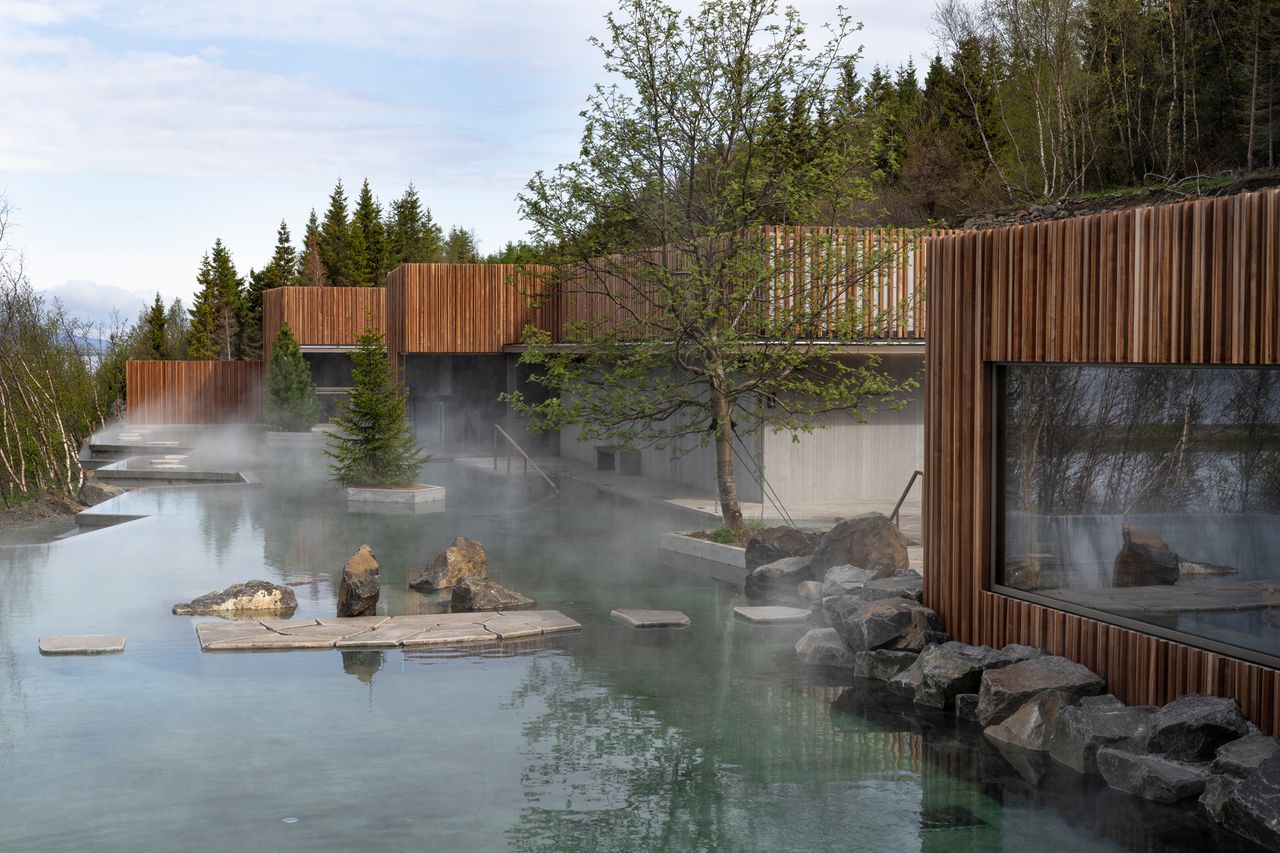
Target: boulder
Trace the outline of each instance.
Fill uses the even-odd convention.
[[[935,612],[910,599],[896,598],[865,603],[854,595],[842,595],[824,603],[824,609],[831,627],[835,628],[848,647],[855,652],[884,648],[912,651],[920,651],[926,643],[934,640],[941,621]]]
[[[1280,754],[1274,754],[1262,762],[1256,770],[1237,782],[1221,809],[1222,823],[1229,829],[1259,844],[1267,849],[1280,849]]]
[[[873,570],[857,568],[851,565],[842,565],[828,568],[823,576],[822,589],[822,594],[824,598],[847,594],[860,595],[865,585],[870,581],[876,578],[876,574]]]
[[[882,649],[858,652],[854,656],[854,674],[859,677],[871,680],[887,682],[917,662],[918,656],[915,652]]]
[[[451,611],[456,612],[465,612],[495,610],[510,610],[533,609],[536,601],[484,578],[465,577],[452,588],[451,601]]]
[[[751,601],[790,600],[794,598],[800,582],[812,579],[809,567],[810,560],[808,556],[783,558],[761,566],[749,572],[745,581],[744,588],[747,599]]]
[[[813,666],[821,666],[845,669],[854,669],[856,675],[856,657],[844,644],[835,630],[830,628],[817,628],[809,631],[796,643],[795,650],[802,663]]]
[[[819,601],[822,596],[822,587],[819,582],[812,580],[807,580],[799,583],[797,590],[797,595],[801,601],[810,602]]]
[[[999,724],[986,728],[983,735],[998,743],[1034,751],[1041,752],[1048,750],[1050,734],[1054,722],[1061,711],[1076,701],[1077,697],[1057,691],[1040,694],[1025,704]]]
[[[846,519],[822,536],[813,553],[813,569],[815,574],[833,566],[847,564],[874,571],[878,577],[888,577],[909,567],[906,538],[885,514],[872,512]]]
[[[944,710],[952,706],[956,695],[967,693],[979,691],[982,673],[988,669],[999,668],[1039,656],[1041,652],[1033,647],[1012,645],[999,652],[987,646],[974,646],[957,642],[947,642],[927,647],[921,654],[922,674],[920,689],[914,698],[917,704]]]
[[[1150,737],[1150,720],[1152,712],[1151,708],[1131,708],[1118,703],[1114,704],[1098,700],[1106,697],[1084,697],[1077,706],[1061,708],[1049,731],[1048,748],[1051,758],[1083,775],[1098,773],[1096,758],[1099,749],[1105,747],[1117,747],[1135,752],[1144,750]]]
[[[424,571],[409,581],[409,587],[421,591],[431,591],[453,587],[465,577],[487,578],[487,556],[482,545],[474,540],[458,536],[451,545],[435,557]]]
[[[1209,779],[1208,764],[1177,761],[1163,756],[1135,753],[1110,747],[1102,747],[1097,754],[1098,770],[1110,787],[1154,802],[1173,803],[1192,797],[1198,797],[1204,790]]]
[[[985,727],[1001,722],[1025,703],[1040,693],[1057,690],[1077,698],[1100,693],[1105,685],[1102,679],[1082,665],[1063,657],[1043,655],[1000,668],[983,672],[979,694],[979,722]]]
[[[1187,761],[1212,760],[1222,745],[1250,734],[1248,723],[1243,716],[1237,703],[1231,699],[1200,694],[1187,694],[1157,710],[1152,719],[1151,750],[1174,759]]]
[[[229,615],[243,613],[269,613],[275,615],[291,615],[297,606],[296,594],[289,587],[276,585],[264,580],[251,580],[245,583],[235,584],[221,591],[210,592],[186,603],[175,604],[171,612],[176,615]]]
[[[337,605],[337,617],[351,617],[375,615],[380,593],[380,574],[379,565],[368,544],[364,544],[346,563],[340,581]]]
[[[1126,707],[1123,702],[1113,695],[1108,693],[1099,695],[1082,697],[1079,703],[1080,706],[1088,708],[1103,707],[1113,708],[1120,707]]]
[[[125,493],[125,489],[106,483],[101,482],[93,478],[86,478],[77,494],[77,499],[80,504],[92,507]]]
[[[956,716],[960,719],[970,722],[977,722],[978,694],[974,693],[956,695],[954,700]]]
[[[915,660],[910,665],[888,680],[885,685],[889,691],[902,697],[914,700],[920,688],[922,681],[922,663],[918,654]]]
[[[1153,533],[1126,523],[1123,528],[1123,546],[1114,561],[1114,586],[1140,586],[1176,583],[1180,577],[1179,558],[1169,547],[1165,540]]]
[[[1231,776],[1212,773],[1206,782],[1204,791],[1199,798],[1199,803],[1208,817],[1218,823],[1223,822],[1223,810],[1227,802],[1235,792],[1240,780]]]
[[[781,526],[761,529],[754,532],[747,543],[745,553],[746,567],[748,571],[784,558],[812,555],[821,536],[819,532],[802,530],[794,527]]]
[[[923,578],[911,570],[902,574],[886,578],[879,578],[866,582],[858,594],[865,600],[869,601],[899,597],[912,599],[919,602],[923,597]]]
[[[1211,765],[1212,773],[1244,778],[1255,771],[1266,760],[1280,751],[1280,744],[1272,737],[1256,733],[1227,743],[1220,747]]]

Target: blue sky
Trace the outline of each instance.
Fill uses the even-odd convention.
[[[593,83],[604,81],[598,54],[586,39],[603,31],[603,16],[614,4],[589,0],[474,0],[464,3],[429,0],[227,0],[173,4],[143,0],[0,0],[0,190],[14,208],[10,238],[24,251],[31,281],[85,317],[103,322],[115,307],[129,319],[152,293],[189,300],[200,256],[220,236],[244,273],[270,256],[280,218],[299,236],[311,207],[321,208],[338,176],[354,191],[365,177],[384,203],[413,181],[440,223],[474,228],[485,251],[525,235],[515,196],[533,173],[576,156],[582,108]],[[896,3],[846,3],[854,19],[862,21],[863,68],[913,59],[922,67],[933,52],[932,0],[902,0]],[[812,27],[834,18],[835,4],[802,0],[795,4]]]

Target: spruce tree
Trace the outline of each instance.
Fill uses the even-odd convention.
[[[386,239],[381,210],[373,196],[366,177],[361,188],[352,220],[353,265],[355,272],[355,283],[362,286],[377,286],[382,284],[387,270]]]
[[[289,326],[286,322],[281,327],[274,341],[268,379],[265,419],[268,427],[276,431],[305,432],[323,419],[323,412],[316,394],[309,367]]]
[[[319,250],[319,228],[316,213],[313,207],[304,237],[304,249],[299,259],[297,275],[297,283],[303,286],[325,286],[327,282]]]
[[[398,382],[386,354],[383,333],[369,326],[360,336],[357,349],[351,354],[353,365],[353,386],[349,397],[334,421],[341,430],[331,433],[326,453],[333,461],[330,469],[335,480],[345,486],[366,486],[389,487],[410,485],[416,482],[421,466],[428,458],[417,445],[413,429],[407,415],[407,396],[403,385]]]
[[[208,253],[204,253],[197,275],[197,287],[190,315],[191,321],[188,342],[188,358],[196,360],[214,359],[218,357],[214,337],[215,317],[218,296],[216,279]]]
[[[192,322],[189,356],[194,359],[236,360],[242,357],[242,330],[244,326],[244,281],[237,274],[231,255],[218,238],[211,252],[203,257],[197,277],[198,288],[194,306],[190,313]]]
[[[479,252],[474,232],[456,225],[450,231],[445,246],[445,262],[457,264],[469,264],[479,262]]]
[[[190,331],[190,317],[181,299],[176,297],[168,307],[166,323],[166,351],[170,359],[183,360],[188,358],[188,342]]]
[[[439,225],[434,222],[429,208],[423,206],[414,186],[410,184],[401,198],[391,202],[386,223],[387,267],[392,270],[401,263],[432,263],[442,260],[443,233]]]
[[[140,324],[137,357],[141,359],[162,360],[170,358],[167,336],[167,311],[161,295],[157,292],[154,300],[150,307],[144,310]]]
[[[263,293],[268,290],[293,284],[297,276],[298,259],[287,224],[283,219],[277,231],[277,243],[271,259],[260,271],[250,271],[249,284],[245,299],[244,317],[243,358],[258,360],[262,359],[262,305]]]
[[[347,201],[341,179],[339,179],[329,199],[329,203],[323,223],[320,227],[318,238],[319,255],[327,283],[332,286],[349,286],[353,284],[354,274],[351,239],[351,228],[347,206]]]

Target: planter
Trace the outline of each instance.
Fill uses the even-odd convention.
[[[425,484],[415,484],[407,487],[348,487],[346,491],[349,504],[369,504],[407,506],[414,506],[426,504],[441,503],[445,500],[446,492],[445,487]]]
[[[267,431],[266,436],[268,445],[280,447],[301,446],[312,446],[323,441],[324,437],[323,433],[311,431],[299,432],[275,431]]]
[[[722,564],[744,570],[746,566],[745,555],[745,547],[722,544],[680,533],[663,533],[660,546],[663,550]]]

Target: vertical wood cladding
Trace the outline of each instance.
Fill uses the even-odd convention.
[[[386,288],[381,287],[281,287],[263,292],[263,358],[269,364],[271,347],[283,323],[287,322],[300,345],[353,345],[362,331],[369,325],[382,329],[385,322]]]
[[[987,584],[991,562],[992,467],[991,363],[1000,361],[1256,365],[1280,363],[1280,189],[977,232],[939,232],[925,241],[931,311],[927,354],[925,523],[926,527],[926,603],[940,613],[954,638],[971,643],[1028,643],[1077,660],[1105,677],[1112,692],[1130,704],[1158,704],[1192,691],[1233,697],[1266,732],[1280,732],[1280,673],[1272,669],[993,593]]]
[[[127,361],[126,374],[127,423],[138,425],[159,424],[211,424],[229,422],[259,423],[262,419],[262,400],[261,395],[262,363],[241,361],[148,361]]]

